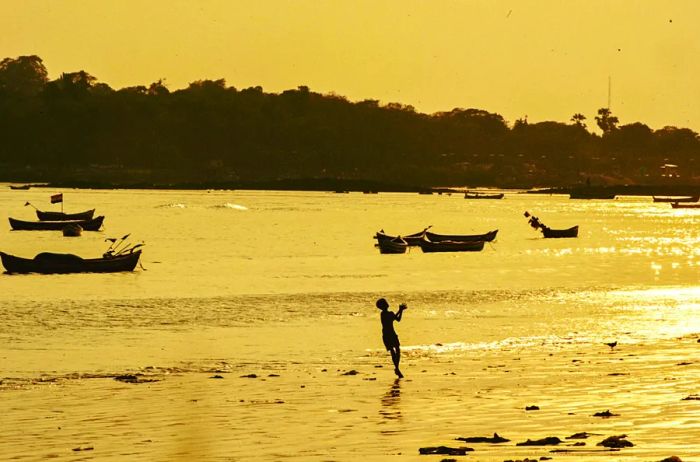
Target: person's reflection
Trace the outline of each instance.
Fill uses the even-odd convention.
[[[390,388],[383,396],[381,400],[382,405],[382,409],[380,409],[380,414],[386,419],[394,420],[401,419],[401,412],[399,407],[400,403],[400,386],[401,382],[398,377],[393,383]]]

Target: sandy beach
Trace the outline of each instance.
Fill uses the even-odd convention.
[[[273,361],[234,365],[216,360],[207,365],[180,364],[167,368],[143,368],[85,377],[46,377],[42,380],[5,380],[1,383],[4,410],[0,418],[3,434],[0,450],[4,460],[225,460],[441,460],[460,456],[419,456],[419,448],[440,446],[472,448],[464,460],[500,461],[525,459],[659,461],[674,455],[687,462],[700,459],[700,388],[700,368],[696,360],[700,333],[650,345],[621,343],[613,349],[605,345],[542,345],[526,348],[495,347],[491,350],[450,352],[450,344],[404,348],[404,380],[395,380],[386,353],[380,349],[360,352],[352,362],[289,364]],[[635,446],[612,450],[596,445],[606,438],[623,434]],[[511,441],[497,444],[456,441],[458,437],[491,436],[495,433]],[[522,442],[557,436],[562,442],[555,446],[516,446]],[[591,435],[584,439],[566,439],[582,431]],[[594,417],[595,413],[609,411],[613,417]],[[135,374],[117,381],[114,375]]]

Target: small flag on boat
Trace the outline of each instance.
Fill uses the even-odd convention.
[[[63,197],[62,193],[60,193],[51,196],[51,202],[52,204],[56,203],[63,202]]]

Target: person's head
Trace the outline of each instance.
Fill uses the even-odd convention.
[[[389,305],[385,298],[381,298],[376,301],[376,307],[379,309],[383,311],[387,309],[388,309]]]

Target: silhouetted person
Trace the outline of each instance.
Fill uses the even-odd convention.
[[[529,223],[532,228],[537,229],[542,228],[545,226],[539,221],[538,217],[535,216],[526,211],[524,214],[525,217],[529,217]]]
[[[385,298],[379,298],[376,303],[377,308],[381,310],[382,336],[383,342],[387,350],[390,352],[395,369],[395,373],[399,378],[403,378],[403,375],[399,369],[400,355],[400,344],[398,336],[394,329],[393,321],[401,322],[402,314],[407,307],[405,303],[400,304],[398,312],[394,313],[388,310],[389,305]]]

